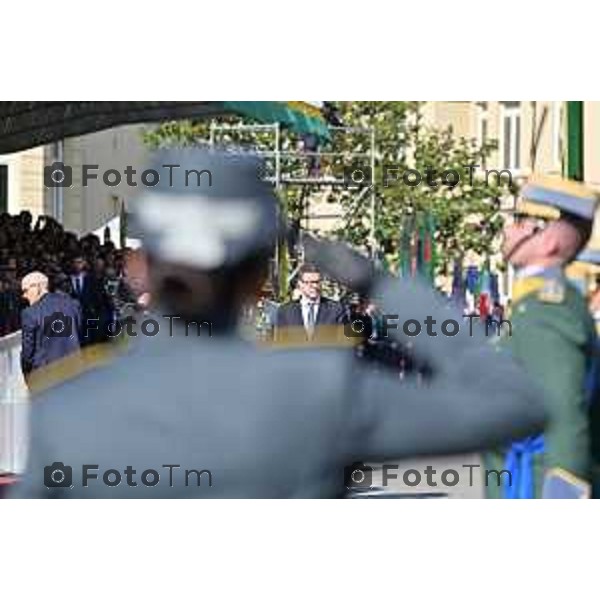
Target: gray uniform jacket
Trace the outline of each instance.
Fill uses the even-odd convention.
[[[54,387],[35,399],[32,408],[32,443],[28,471],[13,493],[17,497],[188,497],[227,498],[339,497],[345,493],[343,468],[358,460],[375,460],[479,450],[541,430],[545,417],[541,393],[508,355],[498,353],[474,325],[472,334],[459,313],[448,307],[428,289],[411,281],[385,281],[376,293],[385,313],[398,313],[398,326],[410,318],[423,322],[429,316],[436,320],[437,337],[428,336],[425,324],[421,334],[412,338],[414,352],[429,362],[434,374],[426,386],[358,366],[348,348],[260,349],[233,336],[197,336],[193,325],[187,338],[180,328],[169,335],[169,321],[161,319],[161,332],[155,337],[140,337],[128,353],[112,363]],[[441,334],[441,323],[454,318],[461,326],[459,334],[451,337]],[[51,468],[60,484],[67,487],[46,487]],[[59,462],[73,470],[61,474]],[[83,483],[85,469],[92,477]]]

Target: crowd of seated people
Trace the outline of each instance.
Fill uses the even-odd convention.
[[[130,249],[116,249],[107,228],[103,240],[92,233],[80,237],[64,229],[55,219],[47,216],[40,216],[34,225],[32,216],[27,210],[18,215],[0,214],[0,338],[20,329],[20,313],[28,305],[21,293],[21,280],[27,274],[37,270],[49,277],[50,291],[62,291],[77,299],[81,305],[82,319],[95,319],[98,324],[82,341],[82,345],[106,341],[109,337],[108,325],[117,318],[124,304],[135,303],[136,295],[125,282],[126,263]]]

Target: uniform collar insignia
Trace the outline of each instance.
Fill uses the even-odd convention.
[[[546,303],[558,304],[563,302],[565,297],[565,284],[559,279],[547,279],[538,294],[539,300]]]

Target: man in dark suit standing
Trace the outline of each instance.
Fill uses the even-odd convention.
[[[276,316],[275,335],[276,339],[281,339],[284,328],[294,328],[298,330],[302,327],[306,337],[309,341],[314,338],[318,327],[336,325],[341,325],[343,317],[343,309],[340,303],[331,300],[321,295],[321,284],[322,280],[320,270],[313,264],[304,264],[300,269],[298,275],[298,287],[301,294],[299,301],[286,303],[279,308]]]
[[[82,313],[80,337],[82,346],[86,346],[108,340],[108,325],[110,321],[110,309],[107,296],[102,287],[102,282],[87,270],[86,262],[83,256],[78,255],[73,258],[71,265],[70,286],[70,295],[80,303]]]
[[[81,313],[78,303],[62,292],[52,293],[48,292],[48,279],[42,272],[32,272],[25,276],[22,281],[21,287],[23,295],[28,301],[30,306],[24,309],[21,314],[22,332],[22,341],[21,364],[23,373],[26,378],[35,370],[45,366],[66,356],[79,351],[80,345],[78,334],[81,318]]]

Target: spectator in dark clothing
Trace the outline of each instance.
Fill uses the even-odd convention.
[[[111,321],[111,308],[103,287],[103,281],[88,271],[85,258],[81,255],[75,257],[72,262],[72,269],[70,277],[71,288],[70,295],[81,303],[82,315],[81,341],[84,346],[106,341],[109,336],[108,326]]]
[[[501,304],[497,301],[494,302],[494,307],[491,314],[493,320],[499,323],[503,320],[504,316],[504,309]]]
[[[7,335],[19,329],[20,325],[20,311],[24,306],[24,302],[22,301],[17,287],[18,283],[14,271],[5,271],[0,282],[0,336]]]
[[[82,301],[86,319],[90,320],[87,337],[83,339],[85,345],[103,341],[110,341],[108,326],[132,303],[131,297],[132,293],[125,282],[128,278],[126,264],[130,256],[127,249],[117,250],[111,239],[105,239],[103,244],[93,233],[86,235],[80,239],[73,233],[64,230],[63,226],[50,216],[40,216],[32,227],[33,220],[29,212],[23,211],[20,215],[0,214],[0,281],[0,337],[20,330],[20,311],[28,305],[21,299],[21,280],[24,275],[33,271],[44,273],[49,279],[49,292],[60,291]],[[136,298],[140,297],[147,289],[137,292]],[[88,280],[86,265],[90,265]],[[72,277],[81,271],[82,276]],[[73,259],[77,259],[74,270]]]

